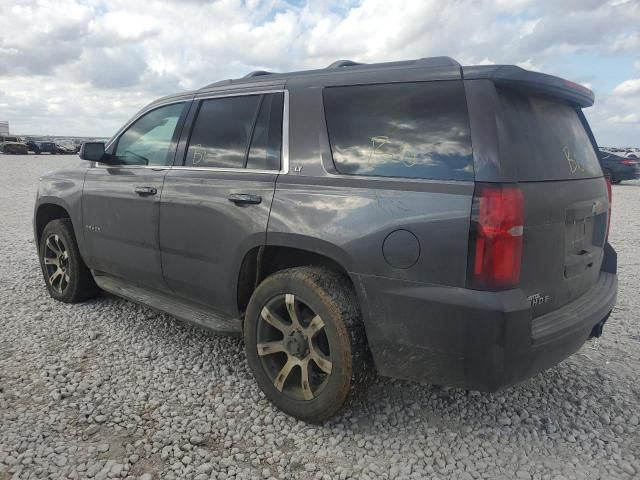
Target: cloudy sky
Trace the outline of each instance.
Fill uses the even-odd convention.
[[[448,54],[464,64],[508,63],[565,77],[589,86],[596,92],[596,106],[586,111],[600,145],[640,145],[640,0],[362,0],[358,1],[284,0],[0,0],[0,120],[9,120],[14,133],[109,136],[133,113],[155,97],[183,90],[197,88],[220,79],[241,76],[254,69],[281,71],[321,67],[341,58],[372,62],[415,58]]]

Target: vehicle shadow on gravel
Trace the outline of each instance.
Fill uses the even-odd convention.
[[[538,375],[526,382],[495,393],[484,393],[412,383],[407,381],[380,378],[370,389],[366,398],[350,407],[341,417],[331,422],[349,422],[354,432],[365,433],[380,428],[418,434],[432,428],[444,433],[466,434],[476,431],[482,438],[496,431],[507,430],[514,434],[532,435],[538,437],[563,438],[571,443],[579,441],[579,436],[598,428],[602,437],[614,440],[626,431],[631,435],[636,431],[635,425],[625,425],[636,406],[632,400],[640,393],[631,386],[617,383],[615,378],[581,356],[596,357],[597,353],[589,352],[590,346],[585,346],[586,352]],[[613,407],[610,401],[615,392],[620,399]],[[637,424],[637,417],[631,420]]]
[[[536,438],[562,439],[569,443],[579,442],[581,437],[597,429],[601,439],[615,440],[626,432],[632,435],[636,429],[635,425],[625,425],[631,412],[635,410],[640,391],[633,386],[632,377],[620,377],[615,371],[614,365],[608,365],[606,350],[595,350],[588,343],[582,350],[559,365],[528,380],[495,393],[484,393],[378,377],[364,396],[320,427],[330,433],[338,425],[354,436],[360,434],[376,437],[379,431],[399,433],[418,436],[435,430],[439,434],[455,434],[474,435],[481,439],[488,438],[499,431]],[[215,333],[183,323],[172,317],[107,294],[85,305],[104,304],[99,308],[112,308],[115,303],[127,310],[131,308],[146,320],[137,327],[144,331],[146,343],[159,350],[174,348],[173,338],[179,341],[188,340],[205,359],[210,371],[232,376],[241,382],[247,382],[254,391],[243,401],[264,397],[255,383],[246,364],[243,341],[239,338],[221,336]],[[143,347],[136,355],[144,357],[147,351]],[[285,416],[292,425],[299,423],[295,419]],[[271,405],[274,415],[284,415]],[[610,400],[614,396],[618,399],[613,406]],[[227,352],[220,357],[219,351]]]

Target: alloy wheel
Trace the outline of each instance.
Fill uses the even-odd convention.
[[[43,261],[46,272],[48,282],[53,290],[62,295],[69,285],[70,281],[70,276],[69,255],[67,247],[61,237],[56,234],[52,234],[47,237],[44,250]]]
[[[274,297],[263,307],[257,325],[257,352],[266,373],[276,389],[292,399],[308,401],[317,397],[327,383],[332,371],[331,353],[323,319],[318,315],[300,298],[289,293]]]

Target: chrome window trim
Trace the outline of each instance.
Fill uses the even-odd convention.
[[[96,167],[127,169],[150,169],[158,171],[163,170],[208,171],[219,172],[243,172],[257,174],[287,174],[289,171],[289,92],[285,89],[278,90],[270,90],[225,94],[220,93],[215,95],[191,98],[193,101],[229,97],[257,95],[275,93],[284,93],[283,110],[281,150],[281,168],[278,170],[268,170],[240,168],[202,167],[179,166],[171,165],[163,166],[159,165],[155,166],[135,165],[111,165],[99,162],[94,162]],[[109,147],[128,127],[148,112],[164,106],[185,102],[189,100],[180,100],[159,104],[152,109],[145,110],[120,129],[117,135],[105,145],[105,149]]]

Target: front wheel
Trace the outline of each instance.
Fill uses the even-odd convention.
[[[76,303],[99,295],[99,290],[89,270],[81,257],[75,237],[72,224],[70,219],[58,219],[48,223],[45,227],[40,240],[39,251],[40,262],[47,288],[51,297],[57,300],[68,303]]]
[[[250,300],[245,317],[244,336],[248,363],[258,384],[268,398],[282,411],[301,420],[315,423],[324,421],[334,415],[351,399],[362,393],[374,375],[373,368],[358,304],[353,288],[345,275],[326,268],[300,267],[277,272],[261,283]]]

